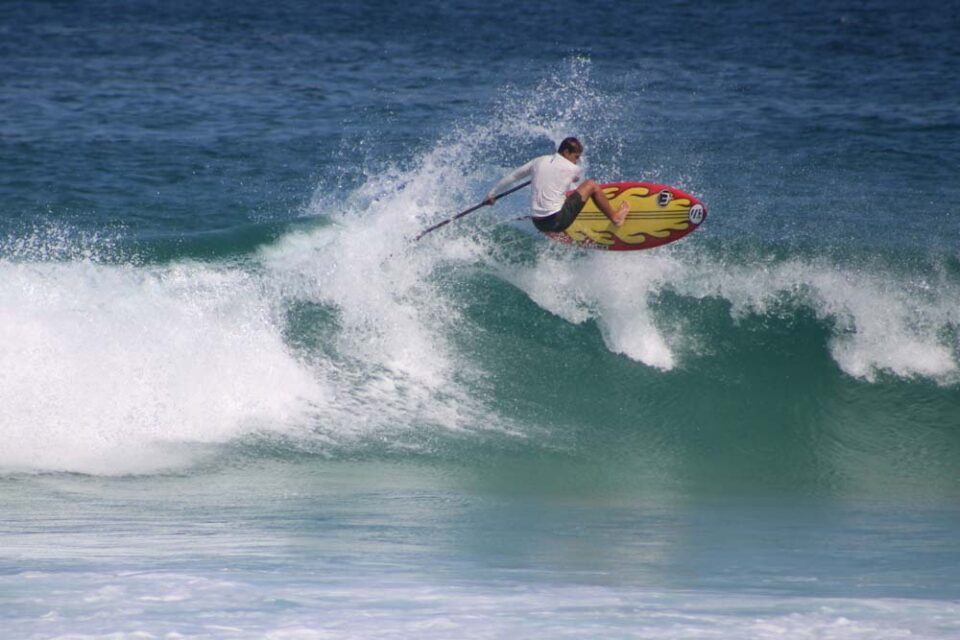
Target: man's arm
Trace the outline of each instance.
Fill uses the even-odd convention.
[[[536,159],[534,159],[505,176],[493,186],[486,196],[484,202],[489,205],[493,205],[496,200],[496,194],[509,185],[531,175],[534,163]]]

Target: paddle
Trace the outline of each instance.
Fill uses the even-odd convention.
[[[447,219],[440,222],[424,230],[414,238],[414,241],[418,241],[427,234],[444,226],[455,220],[460,218],[481,208],[489,205],[484,201]],[[531,182],[527,181],[501,193],[494,196],[495,199],[499,199],[529,185]]]

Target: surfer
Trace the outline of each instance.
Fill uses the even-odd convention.
[[[571,225],[579,214],[588,199],[592,199],[595,204],[615,226],[620,227],[626,219],[630,206],[624,201],[615,212],[606,195],[596,182],[589,179],[580,184],[569,196],[565,196],[566,189],[580,180],[580,168],[577,164],[583,151],[583,145],[576,137],[567,137],[560,143],[557,153],[538,157],[525,164],[503,178],[491,189],[484,202],[489,205],[496,204],[495,194],[508,185],[530,176],[532,185],[531,206],[533,210],[533,223],[541,232],[561,232]]]

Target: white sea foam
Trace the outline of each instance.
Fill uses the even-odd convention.
[[[471,414],[480,410],[460,384],[472,377],[471,364],[458,357],[448,341],[448,332],[454,329],[458,315],[430,279],[431,270],[457,250],[453,246],[440,255],[405,253],[397,231],[375,217],[371,219],[345,220],[314,232],[290,235],[261,253],[264,275],[277,300],[286,305],[305,303],[332,309],[337,319],[326,328],[328,347],[323,356],[311,358],[311,365],[331,382],[332,401],[317,409],[314,419],[319,430],[338,439],[363,437],[388,429],[394,431],[425,424],[458,430],[476,423]],[[397,199],[390,199],[383,206],[396,211]]]
[[[635,259],[641,257],[611,255],[599,253],[572,260],[569,253],[549,251],[544,253],[534,267],[508,268],[503,270],[504,277],[527,292],[533,300],[549,311],[571,322],[579,323],[593,317],[597,322],[609,349],[653,367],[668,370],[675,366],[675,356],[667,341],[667,335],[656,326],[649,298],[668,282],[672,262],[669,258],[649,260]]]
[[[0,450],[0,469],[53,469],[106,474],[150,471],[181,463],[192,456],[182,448],[175,452],[166,446],[224,442],[259,429],[281,429],[297,422],[311,403],[321,402],[326,390],[288,350],[256,282],[239,270],[188,263],[156,268],[76,262],[0,262],[0,429],[4,443]]]
[[[562,638],[603,637],[710,639],[723,640],[791,638],[897,640],[905,638],[933,640],[955,638],[960,629],[960,605],[947,601],[883,598],[823,598],[749,595],[592,586],[513,583],[446,584],[397,576],[340,577],[333,583],[315,579],[278,581],[234,570],[226,576],[168,572],[83,573],[67,577],[55,574],[33,578],[28,589],[15,584],[13,604],[18,615],[6,621],[7,632],[19,637],[131,640],[137,638],[271,638],[279,640],[333,638]],[[38,609],[21,594],[47,588],[41,614],[32,619],[25,612]]]

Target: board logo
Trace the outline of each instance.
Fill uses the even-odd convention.
[[[673,197],[672,192],[666,190],[660,191],[657,196],[657,202],[660,207],[665,207],[669,204]]]
[[[695,225],[701,224],[704,218],[705,213],[704,208],[701,204],[695,204],[689,209],[688,218],[691,223]]]

